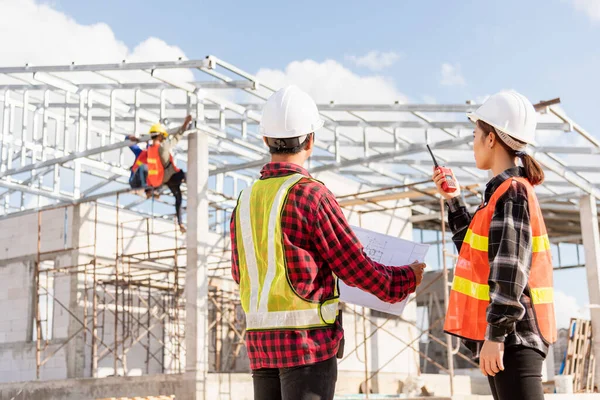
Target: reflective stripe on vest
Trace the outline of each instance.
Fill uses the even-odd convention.
[[[236,237],[240,270],[240,286],[242,305],[246,315],[247,330],[286,329],[297,329],[328,326],[334,323],[338,312],[337,279],[334,288],[335,298],[320,302],[306,300],[298,295],[291,286],[287,278],[287,268],[284,257],[281,215],[287,196],[292,187],[304,177],[298,173],[290,176],[260,180],[241,193],[236,216]]]
[[[527,188],[530,223],[532,231],[532,259],[527,290],[530,295],[540,333],[546,342],[551,343],[555,342],[557,337],[554,312],[554,296],[552,274],[551,248],[540,208],[532,186],[523,178],[510,178],[499,186],[486,206],[479,209],[474,216],[465,236],[456,267],[444,329],[448,333],[468,339],[481,341],[485,339],[487,307],[490,301],[490,290],[488,284],[490,266],[488,257],[489,231],[495,206],[499,198],[516,182],[520,182]]]
[[[147,163],[147,150],[142,150],[137,156],[133,166],[132,166],[131,170],[135,173],[140,166],[146,163]]]
[[[490,300],[489,293],[489,286],[485,284],[479,284],[459,276],[455,276],[452,286],[452,290],[479,300],[488,301]],[[531,299],[533,304],[546,304],[553,303],[554,299],[553,287],[546,287],[542,288],[531,288]]]
[[[132,171],[135,172],[137,171],[142,164],[143,166],[143,162],[138,159],[138,161],[137,159],[132,167]]]
[[[471,229],[468,229],[463,242],[469,244],[471,248],[481,251],[488,252],[488,237],[475,234]],[[546,233],[544,235],[532,237],[532,249],[533,253],[547,251],[551,250],[550,242]]]

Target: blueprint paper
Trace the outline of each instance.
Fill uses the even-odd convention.
[[[410,264],[415,261],[423,262],[429,248],[429,245],[414,242],[382,234],[372,231],[357,227],[351,227],[363,246],[364,250],[368,257],[377,262],[385,265],[396,266],[401,266]],[[340,300],[346,303],[354,304],[394,315],[400,316],[402,313],[409,298],[394,304],[384,302],[373,295],[358,288],[349,286],[339,280]]]

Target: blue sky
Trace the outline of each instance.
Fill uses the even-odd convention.
[[[437,1],[381,1],[369,4],[356,1],[305,1],[301,2],[267,1],[212,2],[196,1],[87,0],[56,0],[51,6],[85,25],[103,22],[109,25],[117,38],[132,48],[152,35],[181,48],[188,58],[201,58],[210,53],[255,74],[260,68],[283,69],[291,62],[309,59],[321,62],[332,58],[359,75],[380,75],[392,80],[398,90],[412,101],[461,102],[508,88],[519,90],[533,101],[560,97],[568,114],[600,138],[600,78],[600,17],[592,9],[577,8],[577,0],[545,0],[529,1],[505,0],[501,2],[467,1],[459,2]],[[580,290],[585,278],[585,270],[557,271],[557,288],[576,297],[580,305],[587,304],[587,290]],[[352,62],[351,56],[360,57],[372,51],[395,53],[395,62],[386,68],[375,71]],[[448,86],[442,83],[442,64],[451,64],[459,80]]]
[[[160,0],[5,0],[0,3],[0,12],[4,17],[0,30],[0,46],[3,50],[3,64],[12,65],[119,61],[123,58],[165,60],[183,55],[195,60],[212,54],[249,72],[259,73],[259,77],[279,79],[274,86],[291,79],[317,87],[330,86],[321,91],[321,97],[333,94],[343,101],[381,102],[407,98],[411,102],[461,103],[467,100],[479,100],[502,89],[516,89],[534,101],[560,97],[567,113],[595,136],[600,137],[600,80],[597,75],[600,70],[600,0],[406,1],[301,1],[224,1]],[[588,304],[584,269],[556,272],[556,289],[576,298],[580,306]]]
[[[356,66],[346,58],[350,55],[361,56],[373,50],[400,54],[396,63],[375,73],[393,79],[399,90],[414,101],[424,101],[424,95],[440,102],[461,102],[508,88],[519,90],[535,101],[560,96],[567,112],[591,132],[600,131],[600,80],[597,75],[600,70],[600,17],[575,6],[586,0],[542,0],[531,1],[505,0],[501,2],[467,1],[458,2],[436,1],[380,1],[371,5],[357,1],[311,1],[295,2],[273,1],[175,1],[55,0],[53,7],[75,18],[79,24],[107,23],[118,38],[131,48],[151,35],[181,48],[189,58],[200,58],[210,53],[254,73],[261,67],[282,69],[292,61],[310,59],[320,62],[329,59],[337,60],[358,74],[374,74],[367,69]],[[442,63],[458,66],[466,84],[447,86],[440,84]],[[587,0],[591,4],[598,0]]]

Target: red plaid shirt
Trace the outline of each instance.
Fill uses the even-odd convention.
[[[322,300],[333,296],[334,280],[333,273],[347,284],[365,290],[390,303],[401,301],[416,289],[414,273],[410,267],[397,268],[380,264],[369,259],[349,225],[333,194],[323,184],[307,179],[303,179],[291,189],[282,213],[282,225],[283,241],[287,262],[289,280],[298,295],[310,300]],[[246,342],[251,369],[289,367],[315,363],[329,359],[336,355],[344,331],[338,321],[333,327],[304,330],[285,330],[247,331]],[[309,177],[309,173],[298,165],[287,163],[269,163],[261,170],[261,180],[299,173]],[[236,242],[235,210],[231,220],[232,266],[232,278],[239,284],[240,275]]]

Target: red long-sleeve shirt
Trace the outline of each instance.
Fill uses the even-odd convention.
[[[333,296],[333,273],[350,286],[358,287],[375,295],[386,302],[394,303],[402,300],[416,289],[415,274],[410,267],[393,267],[376,263],[367,257],[362,246],[349,225],[333,194],[323,185],[308,179],[303,179],[291,189],[282,212],[282,224],[283,242],[287,263],[289,280],[298,295],[310,300],[321,300]],[[336,355],[343,332],[342,326],[337,322],[334,326],[323,329],[250,331],[245,335],[251,369],[268,368],[279,368],[310,364],[328,359]],[[269,163],[261,170],[261,180],[299,173],[308,177],[309,173],[298,165],[286,163]],[[232,277],[239,284],[240,277],[236,239],[235,210],[231,220],[232,258]]]

